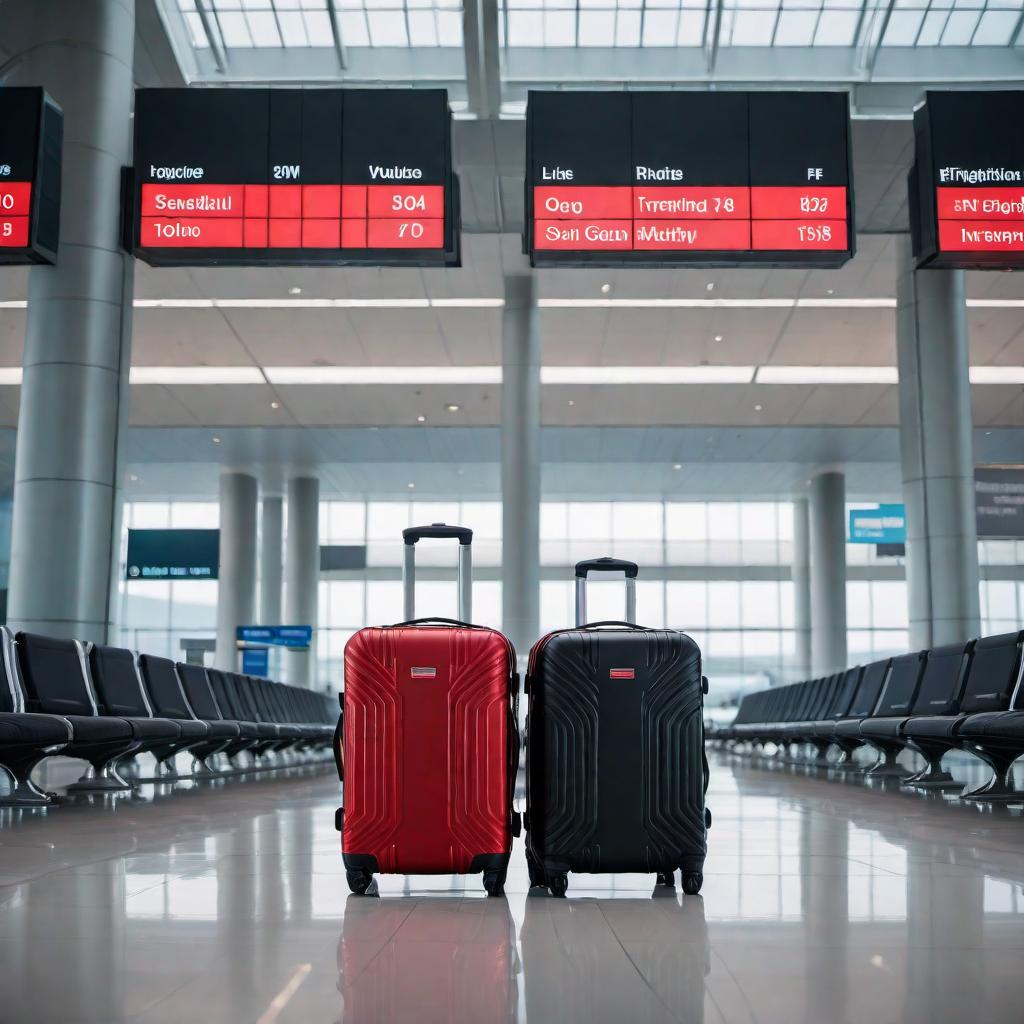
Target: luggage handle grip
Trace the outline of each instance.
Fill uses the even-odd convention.
[[[578,561],[575,566],[575,577],[586,579],[589,572],[624,572],[626,579],[637,579],[639,569],[637,564],[627,560],[610,557],[603,557]]]
[[[455,539],[459,540],[458,557],[458,604],[457,613],[461,621],[467,621],[472,618],[472,540],[473,532],[471,528],[436,522],[428,525],[410,527],[403,530],[403,614],[406,621],[414,620],[415,616],[415,554],[417,541],[424,538]]]
[[[390,628],[394,628],[432,623],[458,626],[468,628],[481,628],[473,624],[463,620],[440,616],[425,616],[427,617],[414,618],[393,624]]]
[[[455,538],[463,546],[471,546],[473,535],[473,530],[467,527],[453,526],[442,523],[435,523],[428,526],[410,527],[403,530],[403,540],[406,545],[413,546],[420,540],[425,538],[440,539]]]

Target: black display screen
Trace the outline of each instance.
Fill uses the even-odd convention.
[[[919,266],[985,269],[1012,269],[1024,267],[1024,91],[929,92],[923,105],[915,111],[915,163],[909,181],[913,250]]]
[[[0,264],[55,263],[59,243],[63,114],[41,88],[3,87],[0,91]]]
[[[841,266],[854,252],[848,96],[838,92],[532,92],[527,106],[526,249],[534,265],[607,266]]]
[[[219,557],[219,529],[129,529],[125,573],[128,580],[208,579],[218,579]]]
[[[459,264],[458,197],[451,163],[450,118],[446,90],[225,90],[150,89],[137,91],[131,249],[152,265],[377,265],[450,266]]]

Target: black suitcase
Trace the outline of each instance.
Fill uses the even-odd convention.
[[[705,810],[708,770],[703,741],[703,699],[707,682],[702,678],[700,650],[691,638],[677,630],[651,629],[634,625],[636,563],[603,557],[576,564],[576,623],[586,621],[586,584],[589,571],[614,571],[626,574],[626,621],[592,623],[547,634],[531,650],[526,684],[529,701],[526,768],[527,814],[527,856],[531,885],[547,885],[556,897],[566,894],[568,872],[656,872],[659,884],[674,885],[674,871],[681,868],[684,893],[695,894],[701,889],[710,815]]]

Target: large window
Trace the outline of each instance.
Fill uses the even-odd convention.
[[[792,505],[785,502],[705,502],[609,501],[605,502],[543,502],[541,510],[541,631],[574,623],[573,562],[583,558],[609,554],[637,561],[643,567],[637,589],[637,618],[642,624],[687,630],[702,648],[715,699],[728,699],[747,690],[794,678],[798,646],[794,617]],[[341,681],[344,643],[362,625],[396,622],[402,618],[402,530],[409,525],[433,522],[463,523],[474,528],[474,620],[500,629],[502,618],[502,509],[499,502],[325,501],[320,506],[320,543],[366,548],[366,569],[324,573],[319,586],[318,679],[335,686]],[[119,643],[178,659],[183,638],[216,636],[216,581],[151,581],[121,581]],[[847,545],[848,656],[852,664],[906,651],[910,647],[903,559],[879,558],[873,545]],[[998,633],[1020,628],[1024,622],[1024,580],[1015,579],[1024,549],[1019,541],[980,542],[982,633]],[[418,548],[417,614],[456,615],[458,605],[454,577],[456,546],[450,542],[422,541]],[[217,503],[137,502],[126,505],[125,527],[217,527]],[[588,619],[620,619],[625,611],[621,579],[594,582],[589,589]]]

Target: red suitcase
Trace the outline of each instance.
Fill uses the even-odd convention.
[[[349,885],[353,892],[365,893],[375,872],[431,874],[482,873],[488,895],[502,895],[513,835],[520,831],[513,803],[519,748],[517,717],[518,684],[514,649],[507,638],[497,630],[471,625],[471,529],[438,524],[404,530],[405,623],[362,629],[349,640],[345,650],[345,680],[337,757],[344,784],[344,803],[337,820]],[[415,544],[424,537],[459,540],[459,620],[436,618],[414,619]]]

